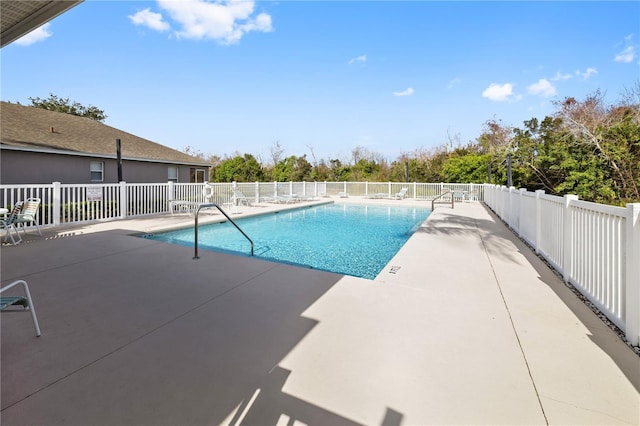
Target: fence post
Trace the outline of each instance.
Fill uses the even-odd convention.
[[[365,182],[365,196],[369,195],[368,194],[368,183],[370,182],[366,181]]]
[[[254,184],[255,203],[258,204],[260,201],[260,182],[258,181],[257,180]]]
[[[120,219],[125,219],[127,216],[127,208],[128,202],[127,191],[126,182],[122,180],[119,184],[120,186],[119,191],[120,189]]]
[[[510,186],[509,188],[508,186],[508,218],[507,222],[509,226],[512,230],[515,230],[514,226],[513,211],[513,203],[514,205],[513,198],[513,192],[515,191],[515,187],[514,186]]]
[[[563,212],[563,223],[562,227],[563,237],[563,252],[561,269],[562,269],[563,280],[568,283],[570,279],[572,257],[573,253],[572,251],[573,229],[573,218],[571,212],[571,202],[579,199],[577,195],[564,195]]]
[[[535,225],[534,248],[536,254],[539,254],[539,249],[541,238],[541,196],[546,192],[543,190],[536,190],[535,193]]]
[[[53,225],[58,227],[61,223],[61,212],[62,208],[61,201],[61,182],[53,182],[53,192],[52,196],[53,206]]]
[[[634,203],[632,204],[627,204],[626,231],[627,238],[626,245],[626,294],[625,337],[632,345],[637,346],[640,344],[640,203]]]
[[[167,192],[167,200],[170,201],[174,200],[175,198],[175,185],[173,181],[168,181]]]
[[[519,190],[518,205],[518,228],[517,232],[519,237],[522,238],[522,233],[521,231],[523,222],[524,222],[523,218],[525,215],[523,207],[523,203],[524,193],[527,191],[526,188],[520,188]]]

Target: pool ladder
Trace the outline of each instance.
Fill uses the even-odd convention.
[[[435,201],[444,196],[449,194],[451,199],[451,204],[452,210],[454,207],[454,195],[453,191],[447,191],[443,193],[432,199],[431,208],[432,206],[431,210],[433,211],[435,206]]]
[[[205,203],[199,204],[195,213],[194,236],[194,255],[193,259],[199,259],[198,252],[198,219],[199,213],[202,208],[214,207],[218,209],[241,234],[250,242],[251,246],[251,256],[255,255],[254,254],[254,243],[250,237],[236,224],[233,220],[221,207],[214,203]]]

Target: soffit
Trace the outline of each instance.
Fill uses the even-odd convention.
[[[0,47],[3,47],[44,24],[59,15],[70,9],[84,0],[31,0],[27,1],[21,0],[0,0]]]

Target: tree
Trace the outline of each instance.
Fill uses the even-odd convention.
[[[50,93],[48,99],[42,99],[38,97],[28,99],[32,102],[31,106],[42,109],[59,112],[70,114],[91,119],[102,123],[107,117],[104,112],[104,111],[92,105],[85,106],[75,101],[70,102],[69,98],[64,99]]]
[[[311,180],[312,178],[312,166],[306,159],[306,154],[301,157],[291,156],[284,159],[274,166],[272,173],[272,179],[278,182],[297,181],[295,182]]]
[[[234,181],[243,182],[262,181],[264,176],[262,168],[255,158],[250,154],[244,154],[244,156],[236,156],[232,158],[228,158],[222,161],[219,166],[214,169],[214,181],[219,182],[232,182]]]
[[[285,150],[281,145],[279,141],[275,141],[270,148],[271,162],[272,160],[271,165],[274,166],[279,163],[282,159],[282,157],[284,154]]]
[[[471,153],[469,152],[456,154],[457,149],[451,156],[444,161],[442,170],[445,177],[444,182],[451,182],[478,183],[483,183],[487,182],[487,174],[490,155],[486,154]]]
[[[582,102],[570,97],[556,104],[559,109],[557,117],[561,119],[563,128],[566,132],[566,142],[570,144],[572,151],[582,155],[572,157],[583,167],[590,166],[588,170],[584,170],[578,175],[583,179],[594,182],[597,187],[598,183],[607,182],[607,187],[594,191],[592,186],[586,186],[585,192],[594,196],[596,201],[618,204],[640,199],[640,103],[634,104],[627,99],[619,105],[609,106],[605,104],[604,96],[597,90],[594,94],[587,96]],[[598,158],[583,161],[582,156],[594,156]]]

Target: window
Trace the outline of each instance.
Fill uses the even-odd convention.
[[[205,180],[205,170],[203,169],[191,168],[190,171],[190,183],[203,183]]]
[[[104,178],[104,163],[102,162],[98,162],[92,161],[90,164],[90,178],[92,182],[103,182]]]
[[[173,182],[178,182],[178,167],[172,166],[170,167],[168,167],[168,181]]]

